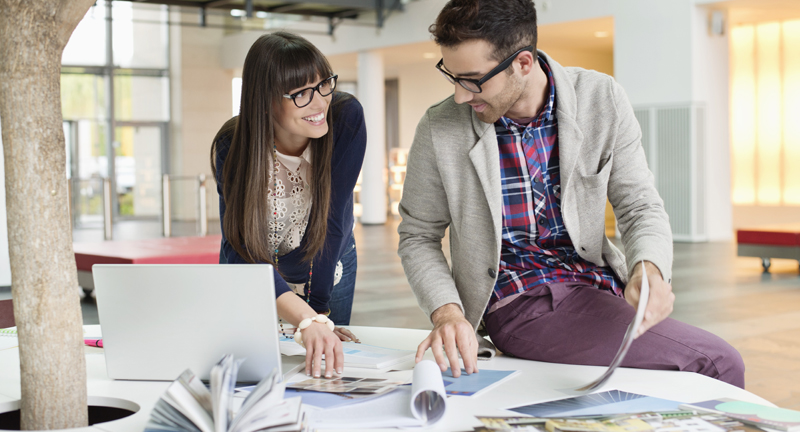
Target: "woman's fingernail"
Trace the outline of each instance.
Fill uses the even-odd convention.
[[[341,368],[337,370],[338,375],[339,374],[342,374],[343,372]]]
[[[325,377],[327,378],[331,378],[332,376],[332,374],[330,373],[326,373]]]

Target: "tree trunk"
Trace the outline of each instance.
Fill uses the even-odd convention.
[[[0,0],[0,116],[5,164],[6,200],[14,314],[18,328],[21,376],[21,424],[23,430],[59,429],[86,426],[88,417],[85,361],[82,337],[82,320],[68,206],[68,192],[65,169],[66,158],[60,98],[60,72],[62,51],[73,31],[95,0]]]

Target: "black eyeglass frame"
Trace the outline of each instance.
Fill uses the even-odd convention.
[[[320,96],[324,97],[330,95],[335,90],[337,83],[338,78],[338,74],[335,74],[321,81],[315,86],[311,87],[307,87],[297,91],[291,94],[284,94],[283,97],[289,99],[291,99],[298,108],[302,108],[310,104],[313,100],[315,92],[320,94]],[[296,98],[300,95],[299,94],[310,89],[312,92],[308,102],[305,104],[299,105]],[[330,92],[326,94],[322,94],[320,87],[329,80],[333,80]]]
[[[443,58],[437,63],[436,68],[447,80],[453,84],[458,84],[465,89],[473,93],[482,93],[482,87],[480,86],[501,72],[507,69],[511,65],[518,55],[525,51],[533,52],[534,48],[530,45],[520,49],[504,60],[480,79],[460,78],[453,75],[449,72],[443,69]],[[473,84],[477,87],[478,91],[475,91],[464,84],[465,81]]]

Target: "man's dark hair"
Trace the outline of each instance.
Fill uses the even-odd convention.
[[[439,14],[434,24],[429,27],[436,43],[441,46],[452,47],[469,40],[480,39],[487,41],[495,48],[492,53],[492,58],[498,61],[502,61],[521,48],[530,45],[537,48],[537,14],[532,0],[450,0]]]

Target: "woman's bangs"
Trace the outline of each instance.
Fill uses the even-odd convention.
[[[305,87],[310,83],[316,84],[320,80],[327,78],[333,75],[327,62],[319,53],[309,50],[305,47],[297,47],[299,48],[286,53],[282,67],[283,71],[278,75],[282,82],[280,86],[286,94],[293,90]]]

